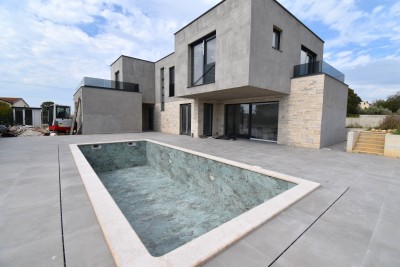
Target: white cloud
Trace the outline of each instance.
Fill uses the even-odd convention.
[[[346,75],[346,81],[351,88],[355,89],[358,95],[364,100],[368,100],[372,101],[378,99],[384,99],[388,96],[400,91],[399,75],[400,57],[396,58],[391,56],[386,58],[369,60],[368,64],[360,64],[356,67],[347,69],[344,71]]]
[[[216,1],[208,1],[202,2],[196,1],[178,0],[174,1],[166,0],[133,1],[129,0],[76,0],[72,1],[56,0],[23,0],[19,1],[8,0],[0,2],[0,27],[2,31],[0,38],[0,81],[8,81],[20,83],[45,85],[54,86],[54,88],[22,85],[0,82],[0,96],[20,96],[26,98],[29,104],[37,106],[43,101],[52,99],[58,102],[67,100],[71,101],[76,88],[83,76],[88,76],[109,79],[109,65],[122,54],[155,61],[173,51],[174,38],[173,34],[184,25],[184,21],[189,21],[211,7]],[[95,32],[90,34],[91,28],[95,27]]]
[[[369,12],[361,9],[362,3],[351,0],[338,1],[334,0],[311,0],[306,2],[300,1],[282,0],[278,2],[282,2],[287,8],[302,20],[306,22],[312,22],[316,21],[322,23],[327,26],[332,30],[337,32],[337,37],[327,40],[326,44],[326,48],[343,47],[349,44],[367,45],[369,42],[384,38],[398,38],[399,32],[393,34],[393,28],[400,27],[400,4],[393,1],[391,6],[390,2],[384,6],[380,5]]]
[[[365,100],[373,100],[386,97],[400,90],[400,82],[399,78],[400,68],[400,2],[392,0],[382,1],[375,7],[369,2],[350,0],[341,1],[333,0],[314,0],[304,1],[280,0],[289,10],[306,23],[321,24],[326,26],[320,28],[322,33],[328,29],[325,47],[324,59],[346,75],[346,82]],[[369,8],[363,7],[367,5],[371,6]]]
[[[71,101],[77,85],[84,75],[109,79],[109,65],[122,54],[150,60],[157,60],[173,51],[174,39],[173,33],[219,2],[219,0],[78,0],[71,1],[56,0],[2,0],[0,4],[0,27],[2,31],[0,38],[0,80],[55,86],[56,88],[30,87],[0,82],[0,96],[22,96],[32,105],[38,106],[44,100]],[[392,80],[399,75],[390,70],[400,70],[400,3],[384,4],[386,1],[368,12],[359,7],[360,2],[353,0],[314,0],[304,1],[282,0],[283,4],[300,19],[308,23],[313,22],[324,25],[338,34],[326,40],[326,51],[324,57],[332,65],[345,73],[350,86],[358,91],[357,85],[362,91],[374,90],[373,94],[386,92],[400,87],[400,82]],[[83,27],[91,27],[95,21],[98,31],[94,34],[88,34]],[[384,56],[377,54],[377,50],[392,51]],[[374,74],[374,68],[385,70],[380,72],[381,78]],[[378,49],[372,43],[383,40]],[[96,17],[100,17],[101,21],[96,23]],[[384,84],[384,89],[377,89]]]

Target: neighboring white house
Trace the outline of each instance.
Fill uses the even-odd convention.
[[[361,110],[364,110],[370,108],[371,104],[367,101],[363,101],[358,104],[360,105],[358,105]]]
[[[13,125],[28,125],[37,127],[41,127],[41,113],[42,109],[40,108],[29,107],[26,101],[21,98],[9,97],[0,97],[0,101],[4,106],[8,106],[8,108],[12,109],[13,117]]]

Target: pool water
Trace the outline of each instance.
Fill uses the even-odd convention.
[[[80,149],[92,167],[151,255],[157,257],[161,256],[173,250],[272,198],[277,195],[295,186],[296,184],[275,178],[200,156],[146,141],[103,144],[96,147],[89,145],[79,145]]]

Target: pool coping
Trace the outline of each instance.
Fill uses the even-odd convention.
[[[117,141],[70,144],[69,146],[92,205],[111,253],[117,266],[194,266],[199,265],[221,252],[263,224],[319,187],[319,183],[314,182],[249,165],[213,156],[149,139],[142,138]],[[84,145],[131,142],[143,141],[150,142],[182,151],[234,166],[294,183],[297,185],[262,204],[244,213],[174,250],[160,257],[153,257],[147,250],[119,208],[81,152],[77,145]]]

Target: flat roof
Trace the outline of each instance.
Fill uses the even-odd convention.
[[[173,52],[171,53],[156,61],[156,63],[170,56],[176,52]]]
[[[142,59],[129,56],[124,55],[120,55],[110,66],[112,66],[115,62],[119,60],[120,58],[125,57],[133,59],[142,61],[150,63],[155,63],[155,62],[147,60]]]
[[[279,2],[275,0],[272,0],[277,4],[291,16],[309,31],[314,35],[321,41],[324,43],[326,42],[307,26],[299,19],[295,16]],[[227,0],[223,0],[199,16],[197,17],[182,28],[180,29],[176,32],[173,34],[175,35],[183,30],[208,13],[226,1]],[[158,60],[154,62],[137,58],[124,55],[122,55],[115,60],[110,66],[111,66],[122,57],[125,57],[143,61],[152,63],[156,63],[175,53],[176,52],[173,52],[169,54]]]
[[[281,4],[278,1],[274,0],[272,0],[276,3],[282,8],[291,16],[307,29],[320,40],[324,43],[325,43],[323,39],[321,38],[314,32],[308,27],[300,20],[295,16]],[[189,26],[197,20],[211,11],[226,1],[227,0],[223,0],[196,18],[179,30],[173,35],[175,35]]]

